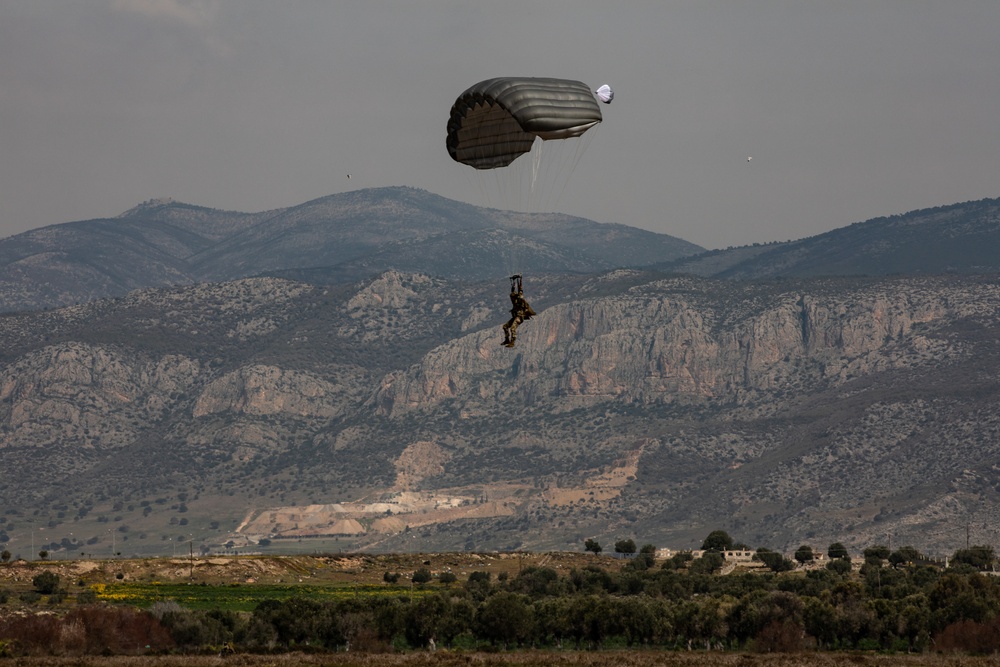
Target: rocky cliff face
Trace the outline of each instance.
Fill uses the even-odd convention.
[[[209,383],[202,391],[195,402],[193,414],[196,418],[218,413],[230,413],[256,415],[287,414],[300,417],[314,417],[329,418],[343,411],[343,406],[339,406],[330,398],[337,394],[337,386],[309,373],[285,370],[274,366],[253,365],[227,374]]]
[[[514,350],[499,346],[506,305],[504,289],[391,272],[357,285],[320,288],[270,277],[149,292],[57,311],[0,318],[0,447],[6,467],[23,473],[0,481],[0,507],[40,511],[54,536],[63,530],[104,540],[99,518],[117,517],[130,528],[130,549],[155,549],[154,540],[140,544],[135,534],[168,536],[182,518],[207,544],[240,538],[239,523],[278,530],[246,514],[284,516],[301,506],[323,507],[324,517],[302,518],[301,526],[351,526],[351,548],[577,548],[580,536],[623,537],[684,548],[720,526],[746,542],[777,548],[813,540],[819,548],[834,540],[863,546],[888,535],[926,550],[948,550],[955,522],[965,515],[1000,519],[1000,386],[1000,284],[990,278],[835,279],[742,284],[619,271],[597,277],[535,277],[528,294],[540,315],[523,325]],[[366,510],[340,516],[337,508],[361,499]]]
[[[376,396],[377,409],[389,417],[454,399],[466,410],[481,409],[497,401],[558,401],[564,408],[606,402],[649,405],[690,402],[744,405],[756,404],[775,393],[814,390],[875,372],[946,362],[969,352],[929,333],[953,321],[978,316],[990,317],[1000,295],[994,284],[950,285],[918,280],[887,281],[838,290],[828,282],[785,291],[761,290],[731,297],[736,301],[721,302],[715,298],[726,286],[686,278],[655,281],[611,298],[575,301],[551,307],[523,326],[517,349],[499,348],[496,330],[481,331],[449,342],[428,353],[418,366],[386,376]]]
[[[174,402],[170,396],[186,390],[199,375],[200,365],[195,361],[179,355],[166,355],[154,360],[141,359],[114,349],[78,343],[61,343],[30,353],[4,368],[0,375],[0,414],[4,427],[0,435],[0,449],[18,447],[53,448],[69,452],[81,449],[114,449],[132,442],[139,434],[138,422],[148,422],[160,420]]]

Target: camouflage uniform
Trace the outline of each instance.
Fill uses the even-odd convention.
[[[504,336],[504,340],[501,344],[507,347],[514,347],[516,339],[518,326],[524,321],[529,319],[536,314],[523,296],[523,291],[520,276],[510,278],[512,281],[512,290],[510,294],[512,305],[510,312],[512,316],[503,326]]]

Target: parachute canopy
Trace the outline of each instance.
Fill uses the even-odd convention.
[[[478,169],[492,169],[506,166],[530,150],[536,137],[545,140],[575,138],[602,121],[601,111],[589,87],[580,81],[549,78],[495,78],[478,83],[461,94],[453,105],[448,125],[447,149],[453,159]]]
[[[600,100],[606,104],[610,104],[610,103],[614,98],[614,92],[610,86],[605,84],[599,87],[595,92],[595,93]]]

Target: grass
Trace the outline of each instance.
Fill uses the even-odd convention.
[[[338,586],[242,584],[218,585],[150,582],[129,582],[113,584],[96,584],[90,587],[96,593],[99,600],[127,604],[141,608],[147,608],[157,602],[170,600],[190,609],[244,611],[252,611],[263,599],[284,600],[295,597],[330,601],[347,599],[353,597],[418,597],[431,593],[430,589],[380,585],[352,585]]]

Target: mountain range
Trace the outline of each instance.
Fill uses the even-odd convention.
[[[707,252],[666,262],[661,266],[677,272],[731,279],[748,279],[844,275],[979,274],[1000,272],[1000,199],[986,199],[869,220],[801,240],[741,247]]]
[[[121,296],[136,289],[229,280],[259,275],[280,275],[323,282],[350,282],[374,276],[388,269],[425,272],[449,279],[476,280],[505,277],[515,269],[527,272],[589,272],[668,261],[704,250],[698,246],[673,237],[616,224],[603,224],[559,214],[518,214],[464,204],[412,188],[398,187],[364,190],[329,196],[285,209],[255,213],[221,211],[164,200],[151,200],[114,218],[75,222],[45,227],[0,240],[0,312],[68,305],[110,296]]]
[[[1000,511],[1000,285],[996,273],[1000,200],[985,200],[871,221],[802,241],[710,252],[670,237],[556,215],[527,216],[473,207],[405,187],[337,195],[273,213],[226,213],[169,202],[149,202],[115,219],[58,225],[0,241],[7,315],[0,317],[0,455],[9,474],[0,479],[0,544],[25,555],[30,541],[69,551],[163,553],[178,541],[193,540],[206,549],[357,549],[384,550],[580,549],[586,537],[691,548],[717,527],[754,546],[909,544],[930,553],[948,553],[970,539],[993,542]],[[539,315],[523,325],[516,349],[501,348],[499,325],[507,318],[506,265],[511,238],[524,259],[548,270],[525,271],[527,294]],[[31,288],[27,275],[49,281]]]

